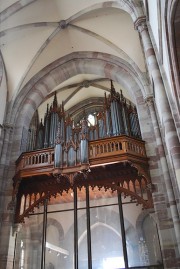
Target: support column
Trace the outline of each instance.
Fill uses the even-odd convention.
[[[43,227],[42,242],[42,248],[41,263],[41,269],[45,269],[45,263],[46,247],[46,237],[47,221],[47,204],[48,202],[46,198],[44,205],[44,209],[43,222]]]
[[[166,188],[167,195],[170,209],[175,231],[177,243],[178,245],[179,251],[180,253],[180,221],[176,202],[172,183],[169,172],[168,166],[164,149],[162,141],[162,139],[159,127],[156,113],[154,103],[154,97],[150,97],[146,99],[146,103],[148,104],[149,109],[155,135],[158,152],[159,156],[165,184]]]
[[[122,200],[121,195],[122,194],[118,193],[118,202],[119,208],[120,224],[121,228],[122,242],[123,252],[124,256],[125,268],[128,268],[128,256],[127,252],[126,237],[125,229],[124,224],[124,218],[123,211]]]
[[[139,31],[143,46],[147,65],[148,67],[149,73],[152,79],[154,84],[155,94],[155,100],[163,130],[164,130],[165,139],[169,155],[172,165],[178,184],[179,192],[180,190],[180,145],[172,115],[164,86],[159,68],[156,58],[154,50],[149,34],[146,23],[146,17],[141,17],[136,20],[135,24],[135,28]]]
[[[77,188],[78,187],[74,186],[74,269],[78,269],[78,223],[77,208]]]
[[[91,227],[90,218],[89,197],[89,187],[87,184],[86,189],[86,208],[87,224],[87,241],[88,257],[88,269],[92,269],[92,256],[91,241]]]
[[[11,243],[12,243],[15,237],[10,237],[11,231],[12,223],[14,220],[14,214],[13,210],[8,210],[8,205],[12,198],[11,193],[12,195],[12,179],[14,174],[15,166],[14,164],[9,164],[11,149],[12,139],[12,135],[14,130],[13,126],[8,124],[4,124],[3,127],[3,132],[2,137],[3,135],[3,140],[2,149],[0,157],[0,239],[0,268],[5,269],[8,263],[9,269],[13,264],[12,259],[12,255],[8,257],[9,242],[9,238],[11,238]]]

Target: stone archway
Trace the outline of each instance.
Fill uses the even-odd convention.
[[[157,158],[155,150],[156,146],[153,136],[151,120],[149,116],[149,112],[144,100],[145,97],[150,94],[150,88],[146,79],[141,72],[137,72],[129,63],[117,57],[102,53],[88,52],[80,52],[78,53],[73,53],[54,62],[42,70],[34,77],[30,81],[22,90],[17,97],[11,109],[9,109],[6,120],[11,123],[13,130],[5,135],[9,136],[5,140],[3,156],[4,158],[5,166],[11,168],[5,177],[9,179],[5,188],[5,190],[12,188],[12,179],[14,172],[14,162],[18,157],[20,153],[20,146],[23,127],[28,128],[32,117],[35,111],[45,98],[54,88],[56,86],[69,78],[78,74],[96,74],[113,80],[120,84],[129,91],[129,92],[133,97],[136,104],[139,116],[143,139],[147,141],[147,151],[150,155],[152,162],[154,162],[154,158]],[[6,203],[12,198],[9,193]],[[152,165],[152,169],[154,169],[153,164]]]
[[[77,53],[73,53],[54,62],[42,70],[34,77],[30,81],[22,90],[17,97],[11,109],[9,109],[6,120],[15,126],[14,133],[12,140],[12,156],[17,159],[20,147],[20,141],[22,134],[22,127],[28,129],[32,117],[35,111],[45,98],[56,86],[69,78],[79,74],[87,73],[96,74],[113,80],[120,84],[129,91],[135,102],[140,116],[140,123],[142,112],[144,118],[149,121],[148,111],[144,101],[145,96],[150,95],[150,88],[146,79],[140,71],[134,70],[130,64],[123,60],[117,57],[102,53],[88,52]],[[144,126],[142,123],[142,134],[148,131],[143,130]]]

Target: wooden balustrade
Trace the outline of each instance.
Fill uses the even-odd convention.
[[[147,159],[145,149],[145,142],[141,140],[135,139],[124,135],[122,136],[110,137],[92,141],[89,141],[89,162],[90,166],[95,165],[106,163],[111,163],[118,161],[123,161],[127,160],[131,161],[135,160],[136,161],[147,163]],[[23,177],[41,174],[46,173],[44,174],[52,173],[54,168],[54,148],[46,148],[44,149],[22,153],[18,159],[16,163],[16,174],[21,175]]]
[[[47,148],[43,149],[29,152],[22,153],[16,162],[16,174],[23,176],[21,177],[25,176],[25,177],[29,175],[29,176],[34,175],[45,172],[45,174],[53,169],[54,163],[54,148]]]
[[[89,156],[90,164],[100,164],[106,162],[111,162],[119,160],[125,160],[127,157],[127,160],[140,160],[143,162],[147,162],[147,158],[145,148],[145,142],[141,140],[136,139],[126,136],[117,136],[115,137],[111,137],[99,140],[91,141],[89,143]]]

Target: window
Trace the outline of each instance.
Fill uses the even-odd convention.
[[[82,188],[80,189],[70,190],[54,197],[53,196],[49,202],[43,214],[41,206],[39,213],[33,213],[23,226],[18,234],[17,239],[14,261],[14,269],[33,269],[37,268],[50,269],[107,269],[134,268],[140,267],[145,269],[150,268],[163,268],[158,236],[155,222],[151,216],[147,212],[130,200],[130,198],[121,196],[117,192],[113,192],[109,189],[94,187]],[[19,254],[20,256],[20,265],[19,262]]]

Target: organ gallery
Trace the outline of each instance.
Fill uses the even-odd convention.
[[[27,246],[32,258],[44,268],[71,268],[76,265],[80,268],[87,268],[87,264],[91,264],[92,268],[107,268],[109,262],[130,267],[161,264],[161,257],[156,226],[153,226],[154,245],[148,245],[146,230],[149,224],[153,224],[153,213],[146,216],[147,220],[142,222],[137,222],[140,216],[144,211],[153,212],[152,192],[153,188],[148,169],[148,159],[146,155],[145,142],[142,140],[136,107],[127,99],[123,96],[122,91],[117,92],[111,80],[110,94],[106,94],[98,111],[92,112],[88,115],[85,110],[76,115],[75,120],[65,111],[63,103],[59,106],[55,92],[52,105],[48,106],[43,120],[38,124],[33,118],[30,125],[26,147],[27,151],[22,153],[16,163],[16,174],[13,180],[14,184],[13,199],[16,203],[15,223],[19,223],[30,222],[36,237],[27,244],[26,239],[27,233],[25,224],[17,240],[18,244],[28,245],[18,252],[17,256],[20,260]],[[128,212],[130,208],[133,208],[134,219],[137,223],[134,228],[129,221],[130,216]],[[115,240],[112,249],[109,244],[109,240]],[[138,225],[143,226],[143,230],[138,234]],[[33,268],[31,261],[26,268]],[[40,239],[41,249],[37,243]],[[74,122],[78,118],[80,122]]]

